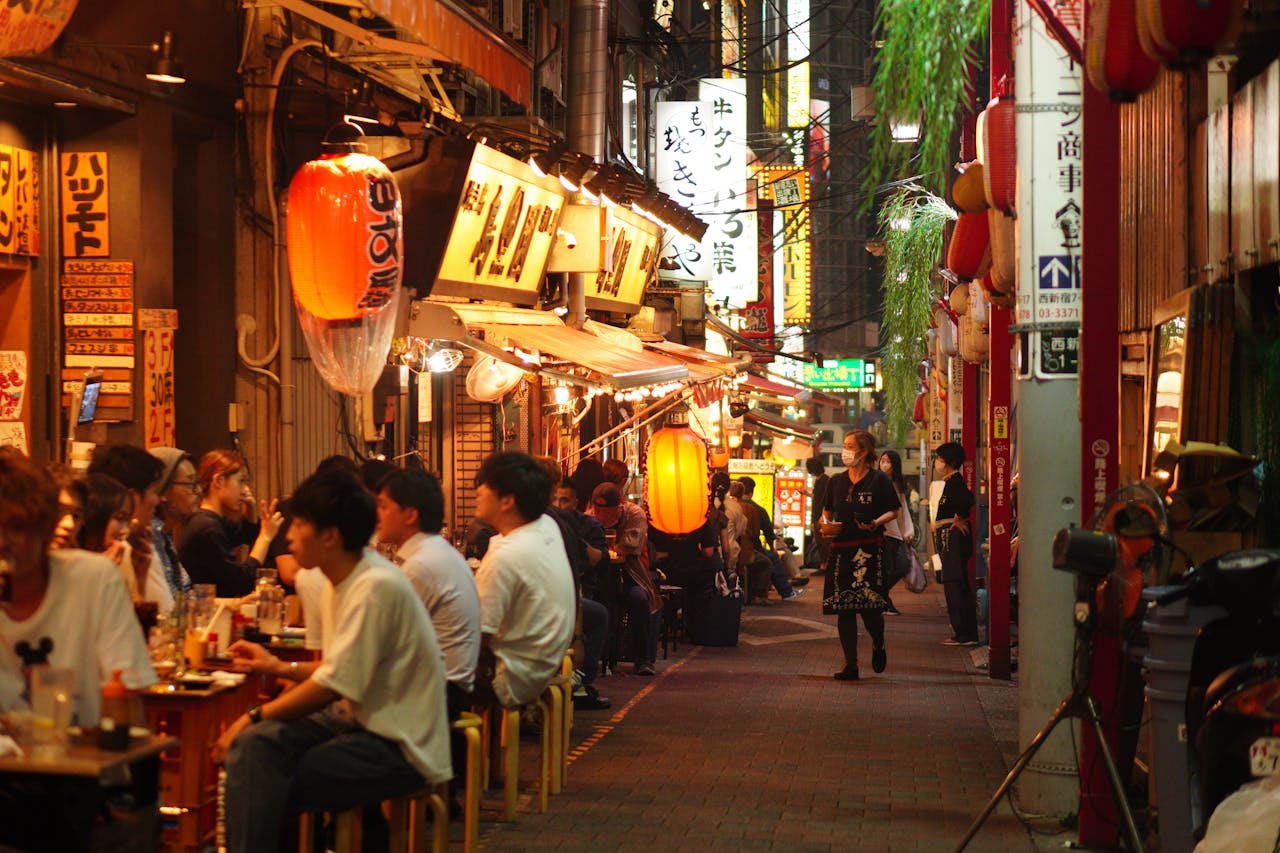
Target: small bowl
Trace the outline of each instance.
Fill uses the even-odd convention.
[[[843,526],[843,522],[823,522],[820,526],[820,531],[823,536],[829,538],[833,538],[837,536],[841,533]]]

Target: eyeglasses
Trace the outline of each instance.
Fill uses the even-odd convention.
[[[196,493],[202,492],[202,488],[198,481],[185,480],[181,481],[174,480],[171,484],[173,486],[179,486],[187,488]]]

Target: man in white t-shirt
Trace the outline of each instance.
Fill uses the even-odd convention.
[[[99,724],[101,687],[119,670],[126,685],[135,689],[155,683],[156,677],[122,578],[110,560],[99,554],[72,549],[48,551],[59,516],[58,487],[46,471],[15,449],[0,446],[0,600],[0,712],[29,708],[30,697],[26,677],[30,667],[45,664],[73,671],[72,716],[83,726]],[[62,802],[52,789],[42,795],[35,781],[14,792],[0,782],[0,847],[64,849],[82,845],[85,827],[68,818],[71,805]],[[137,800],[137,821],[149,808],[153,820],[159,803]]]
[[[255,706],[231,724],[215,746],[215,758],[227,763],[226,810],[229,851],[278,850],[281,823],[303,810],[335,811],[381,802],[451,778],[443,659],[428,614],[402,571],[365,546],[376,524],[374,500],[351,474],[327,471],[303,481],[290,500],[289,549],[300,565],[318,567],[328,580],[319,609],[324,631],[323,661],[286,664],[256,644],[237,642],[230,650],[253,668],[296,683],[266,705]],[[386,828],[365,823],[366,842],[378,850],[373,834]]]
[[[157,680],[123,580],[110,560],[99,554],[72,549],[47,551],[58,517],[58,487],[41,467],[12,449],[0,448],[0,557],[9,567],[10,598],[0,611],[0,667],[10,685],[23,680],[27,666],[43,663],[73,670],[72,719],[83,726],[98,725],[101,689],[117,669],[129,688],[147,687]]]
[[[482,660],[477,676],[476,695],[481,702],[491,697],[506,707],[515,707],[534,701],[558,670],[571,642],[575,618],[575,594],[573,577],[559,525],[545,511],[550,499],[550,477],[536,460],[523,453],[501,452],[486,459],[476,477],[476,518],[497,530],[475,576],[481,602]],[[491,655],[492,671],[485,665]]]
[[[438,480],[431,473],[399,468],[381,482],[377,495],[378,537],[380,543],[395,549],[393,560],[401,567],[426,607],[445,658],[451,716],[465,708],[472,690],[480,645],[480,603],[473,574],[460,553],[440,535],[444,517],[444,496]]]

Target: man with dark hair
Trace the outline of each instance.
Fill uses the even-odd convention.
[[[444,497],[439,481],[429,472],[397,468],[384,479],[377,496],[377,531],[379,542],[396,549],[392,560],[401,567],[428,611],[445,659],[451,719],[467,707],[473,686],[480,645],[480,603],[472,572],[459,552],[440,535],[444,517]]]
[[[652,676],[656,675],[656,658],[663,603],[649,564],[648,541],[648,523],[643,509],[623,498],[620,488],[614,483],[607,480],[594,489],[588,513],[602,524],[607,534],[614,535],[610,558],[620,572],[620,603],[629,615],[633,645],[633,659],[637,676]]]
[[[758,558],[763,558],[768,564],[772,584],[782,600],[793,600],[801,596],[804,590],[794,588],[775,549],[776,534],[770,514],[763,506],[753,500],[755,482],[750,476],[744,476],[739,479],[744,488],[743,502],[755,510],[763,543],[757,541],[756,553]],[[807,576],[798,585],[802,586],[808,582]]]
[[[805,465],[808,474],[814,478],[811,495],[809,529],[807,533],[804,566],[821,570],[825,570],[830,551],[829,540],[821,535],[820,530],[822,511],[826,504],[826,494],[831,479],[827,474],[823,460],[815,456],[806,460]]]
[[[96,447],[88,469],[89,474],[101,473],[116,479],[128,489],[132,498],[133,514],[127,541],[131,549],[131,562],[141,577],[145,568],[146,583],[138,592],[142,599],[157,602],[161,611],[169,611],[173,605],[173,598],[163,561],[153,548],[152,524],[159,501],[163,475],[166,469],[165,463],[142,448],[126,444]]]
[[[443,658],[427,613],[404,573],[366,546],[377,522],[374,500],[349,473],[315,474],[299,485],[291,500],[290,549],[301,565],[318,567],[327,579],[320,615],[325,625],[322,661],[285,664],[261,646],[241,641],[231,646],[231,653],[247,662],[251,670],[296,682],[296,686],[236,719],[217,741],[214,758],[227,762],[226,808],[229,851],[279,850],[281,822],[299,811],[339,811],[400,796],[451,778]],[[372,835],[386,824],[365,822],[366,849],[378,849]]]
[[[562,479],[553,490],[552,505],[570,519],[571,528],[587,556],[587,566],[579,578],[583,659],[580,666],[575,669],[572,699],[576,708],[586,710],[603,710],[611,707],[611,700],[600,695],[594,685],[609,629],[609,610],[600,600],[599,582],[597,567],[607,554],[607,539],[603,528],[597,520],[578,510],[578,495],[572,479]]]
[[[932,528],[936,552],[940,555],[942,579],[949,618],[954,632],[952,637],[942,641],[943,645],[978,645],[978,634],[975,607],[968,580],[968,561],[974,549],[968,516],[975,503],[973,494],[966,484],[960,470],[965,460],[964,448],[956,442],[946,442],[936,449],[934,463],[935,478],[945,482],[935,510]]]
[[[559,525],[545,511],[550,499],[551,480],[546,470],[530,455],[516,452],[497,452],[486,459],[476,476],[476,518],[496,530],[475,577],[481,604],[482,651],[475,689],[477,700],[495,699],[505,707],[517,707],[535,700],[558,670],[572,638],[576,605],[573,578]]]

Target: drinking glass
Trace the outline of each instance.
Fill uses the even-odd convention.
[[[74,674],[72,669],[43,665],[32,668],[31,685],[34,742],[47,744],[64,742],[70,722],[74,684]]]

